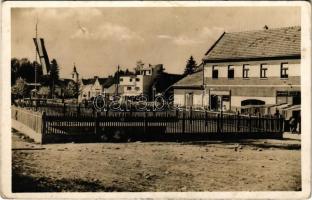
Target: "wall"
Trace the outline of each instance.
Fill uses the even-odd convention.
[[[265,101],[265,104],[270,104],[272,105],[278,103],[276,97],[277,91],[300,91],[301,84],[300,71],[300,59],[277,60],[255,61],[237,62],[215,63],[206,63],[204,66],[205,88],[206,95],[212,90],[221,91],[230,91],[231,95],[230,105],[231,103],[231,109],[241,106],[241,101],[248,99],[256,99]],[[288,78],[281,78],[281,63],[288,63],[282,66],[288,68]],[[267,68],[266,72],[267,78],[260,78],[260,65],[263,64]],[[212,67],[217,65],[218,73],[218,79],[212,79]],[[228,79],[228,66],[234,69],[234,79]],[[248,78],[243,78],[243,65],[247,65],[249,70],[248,74]],[[209,104],[208,94],[204,101]]]
[[[197,89],[174,89],[174,103],[175,105],[186,106],[186,99],[188,94],[191,93],[193,94],[193,105],[196,106],[202,106],[203,104],[203,90]]]
[[[266,64],[263,66],[266,66],[268,70],[266,71],[268,77],[276,77],[280,78],[280,75],[281,63],[287,63],[289,64],[284,64],[284,67],[288,67],[288,75],[291,76],[300,76],[300,60],[294,59],[296,60],[278,60],[256,61],[237,62],[219,63],[206,63],[204,66],[204,76],[208,78],[212,78],[212,66],[216,66],[216,69],[220,70],[219,71],[219,77],[223,78],[221,77],[227,78],[228,76],[228,65],[233,66],[234,70],[235,78],[242,78],[243,76],[243,65],[247,65],[249,70],[248,74],[250,78],[260,78],[260,65],[262,64]]]

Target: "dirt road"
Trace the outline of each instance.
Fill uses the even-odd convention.
[[[167,191],[234,191],[301,190],[300,163],[300,141],[294,140],[254,140],[226,143],[220,141],[192,143],[166,143],[162,142],[144,143],[139,142],[114,144],[113,143],[57,144],[39,145],[31,143],[14,134],[13,139],[12,153],[13,161],[13,192],[36,191]]]

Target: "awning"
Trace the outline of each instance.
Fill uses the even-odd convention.
[[[286,108],[282,110],[289,111],[300,111],[301,109],[301,105],[294,105],[292,106],[291,106],[287,108]]]

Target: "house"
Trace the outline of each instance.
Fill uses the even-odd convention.
[[[120,76],[119,81],[119,85],[121,86],[121,90],[119,90],[119,95],[121,95],[123,99],[126,99],[142,95],[148,96],[146,97],[151,98],[152,91],[151,90],[153,84],[157,77],[164,71],[162,63],[157,65],[148,65],[147,67],[143,66],[139,68],[137,68],[135,74],[126,75]]]
[[[204,83],[205,93],[208,94],[207,103],[211,109],[216,110],[224,109],[225,110],[241,110],[245,108],[243,107],[265,105],[274,107],[275,105],[286,104],[290,106],[294,104],[300,104],[300,67],[301,51],[300,49],[301,27],[287,27],[283,28],[267,29],[262,30],[231,33],[224,33],[208,51],[203,59],[204,65]]]
[[[187,76],[179,81],[173,85],[174,93],[174,105],[176,105],[180,107],[185,107],[204,106],[205,104],[204,98],[203,91],[204,93],[203,87],[204,89],[203,82],[203,70],[201,70]]]
[[[81,79],[80,90],[80,94],[78,100],[80,102],[83,100],[88,100],[93,98],[101,94],[105,93],[108,88],[114,84],[114,80],[112,76],[110,76],[107,78],[100,78],[97,76],[96,76],[93,78],[85,79]]]
[[[279,109],[282,104],[288,108],[301,103],[300,80],[300,66],[301,52],[300,48],[301,34],[301,28],[297,26],[290,27],[228,33],[223,33],[220,37],[210,48],[206,53],[203,59],[203,74],[202,105],[208,107],[212,110],[243,111],[253,108],[258,107],[258,109],[254,109],[255,112],[265,112],[263,114],[272,114],[273,110]],[[185,104],[196,104],[201,103],[193,98],[189,97],[190,103],[182,100],[188,95],[198,93],[200,81],[194,80],[201,77],[199,74],[194,74],[194,77],[187,77],[179,82],[180,87],[185,87],[191,82],[196,89],[175,92],[175,103]],[[184,97],[180,96],[184,93]]]

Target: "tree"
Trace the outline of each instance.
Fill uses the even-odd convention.
[[[50,67],[49,82],[50,80],[49,86],[50,84],[50,94],[51,92],[50,96],[53,97],[55,89],[55,84],[58,83],[59,79],[59,67],[57,62],[54,58],[51,62]]]
[[[11,87],[11,93],[19,98],[22,97],[22,98],[27,94],[28,90],[28,86],[26,85],[26,81],[24,79],[20,78],[18,78],[15,85]]]
[[[40,96],[45,98],[50,94],[50,90],[49,87],[45,86],[44,86],[40,88],[38,92],[38,96],[39,94]]]
[[[78,98],[78,96],[80,92],[79,82],[77,83],[73,82],[69,82],[65,88],[64,92],[64,96],[67,97],[74,98],[72,97]]]
[[[184,72],[184,76],[185,75],[191,74],[195,72],[196,68],[197,65],[195,60],[194,59],[192,55],[187,62]]]
[[[14,85],[16,80],[19,76],[20,62],[17,58],[12,58],[11,61],[11,85]]]
[[[34,83],[35,81],[35,73],[37,67],[37,81],[38,83],[42,81],[42,66],[37,62],[36,61],[32,62],[30,61],[26,58],[19,59],[17,58],[12,58],[11,61],[11,85],[14,85],[16,81],[19,77],[23,78],[26,82],[30,83]]]

